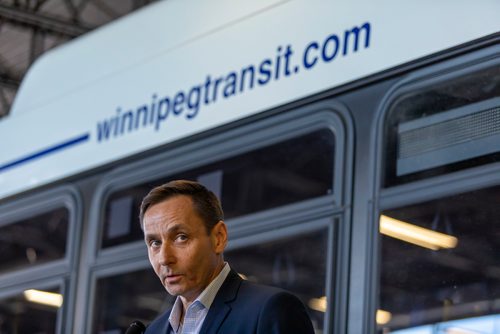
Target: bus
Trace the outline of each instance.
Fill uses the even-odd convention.
[[[20,87],[9,115],[0,121],[0,333],[120,334],[136,319],[148,324],[173,303],[150,267],[138,219],[139,201],[153,187],[176,178],[200,181],[221,198],[230,240],[224,257],[245,279],[286,289],[297,295],[305,304],[317,334],[457,334],[500,333],[500,40],[499,0],[394,1],[270,0],[239,1],[231,0],[172,0],[156,2],[42,55],[30,68]]]

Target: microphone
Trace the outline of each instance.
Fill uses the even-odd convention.
[[[138,321],[135,321],[131,323],[129,327],[126,331],[125,334],[142,334],[145,332],[146,328],[144,324],[142,322]]]

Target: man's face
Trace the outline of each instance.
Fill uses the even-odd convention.
[[[169,294],[182,297],[191,303],[218,274],[223,264],[222,253],[226,245],[227,235],[225,224],[221,221],[208,234],[202,220],[194,209],[191,198],[184,195],[178,195],[149,207],[143,218],[145,241],[148,248],[149,259],[154,270]]]

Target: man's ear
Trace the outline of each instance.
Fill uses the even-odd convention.
[[[222,254],[227,244],[227,229],[226,225],[224,221],[220,221],[213,227],[211,235],[213,243],[215,253],[218,254]]]

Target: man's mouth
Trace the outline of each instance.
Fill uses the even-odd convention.
[[[165,276],[165,280],[167,284],[174,284],[179,282],[182,277],[182,275],[178,274],[170,274]]]

